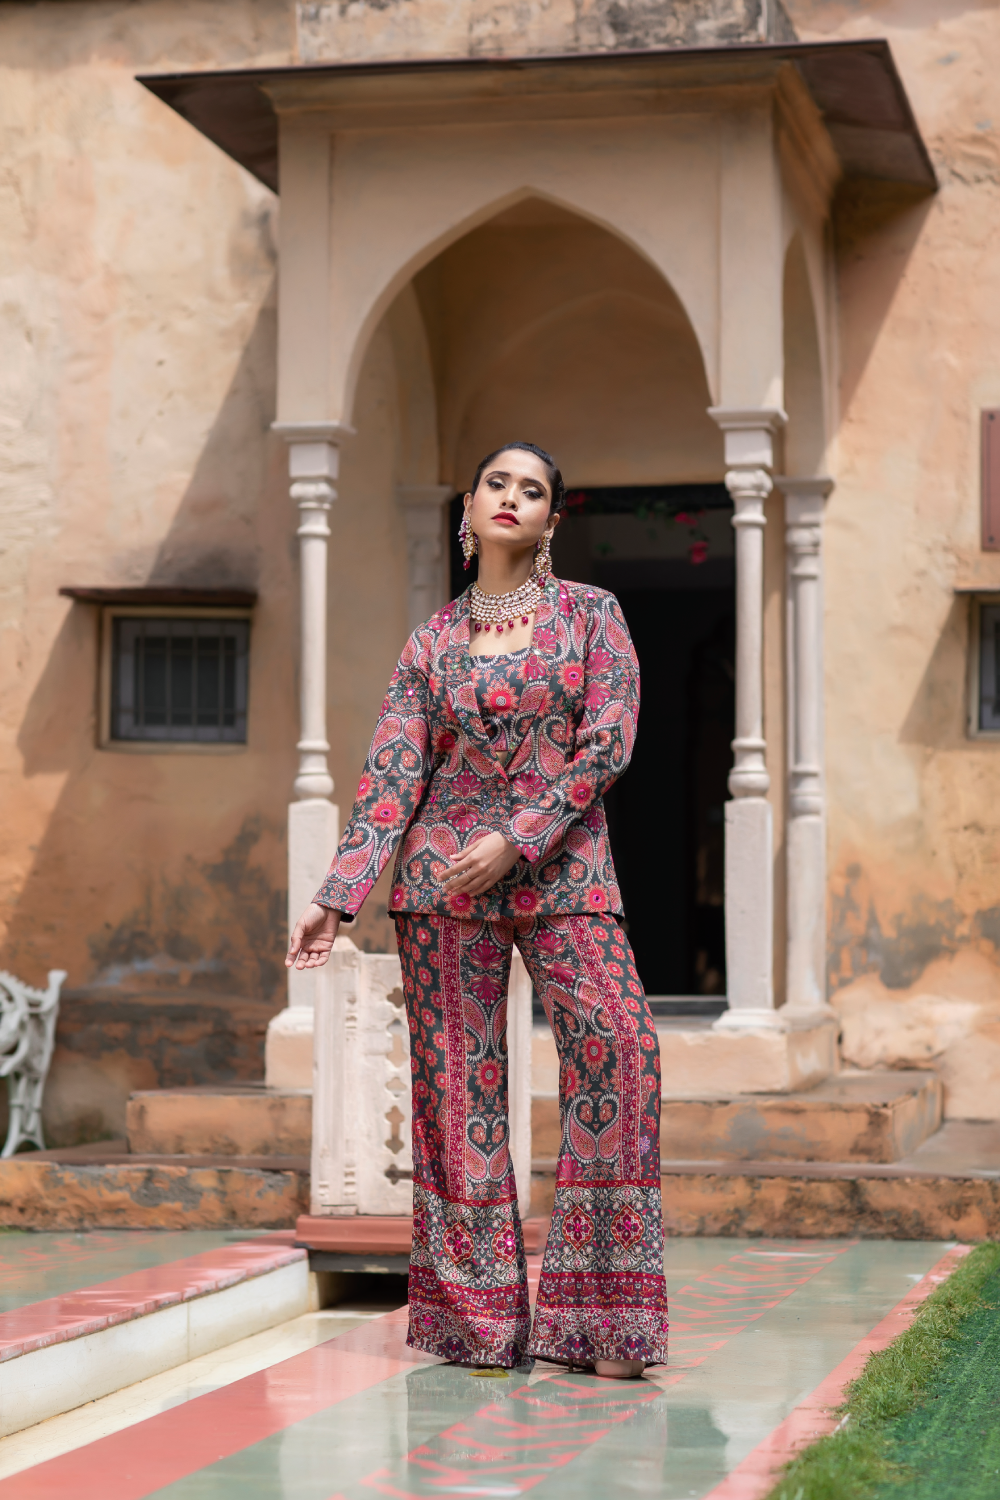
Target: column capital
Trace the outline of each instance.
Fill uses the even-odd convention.
[[[328,443],[339,446],[347,439],[356,435],[356,430],[347,424],[330,421],[316,421],[288,422],[276,421],[271,424],[271,430],[285,439],[288,444]]]
[[[774,488],[781,491],[785,498],[785,518],[790,540],[792,528],[803,526],[815,526],[821,524],[826,500],[834,487],[834,480],[827,476],[804,478],[782,475],[774,475]]]
[[[775,439],[780,430],[787,424],[787,416],[783,409],[775,407],[743,408],[717,406],[708,408],[708,414],[722,430],[725,440],[725,460],[727,468],[756,468],[773,469]]]

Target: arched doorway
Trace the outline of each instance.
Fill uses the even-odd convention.
[[[682,304],[660,274],[614,234],[555,204],[531,197],[453,242],[414,277],[412,287],[424,327],[437,417],[440,478],[462,493],[481,455],[513,437],[536,441],[557,455],[573,498],[553,546],[557,573],[612,589],[618,595],[635,638],[644,678],[639,743],[631,768],[606,801],[630,934],[646,988],[657,997],[725,994],[722,833],[733,714],[733,551],[720,431],[706,413],[711,401],[698,344]],[[454,548],[453,593],[467,583]]]

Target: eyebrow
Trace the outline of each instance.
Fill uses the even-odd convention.
[[[493,469],[484,476],[485,479],[496,477],[504,479],[511,479],[510,471]],[[520,482],[534,485],[543,489],[549,489],[545,480],[529,479]]]

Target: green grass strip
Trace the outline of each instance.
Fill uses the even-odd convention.
[[[1000,1244],[990,1243],[977,1246],[922,1304],[912,1325],[884,1350],[871,1355],[859,1377],[847,1385],[839,1429],[803,1451],[788,1467],[767,1500],[876,1500],[899,1495],[903,1483],[907,1500],[976,1500],[1000,1497],[1000,1478],[994,1478],[994,1488],[942,1489],[941,1473],[925,1487],[917,1458],[932,1459],[942,1423],[955,1420],[954,1408],[964,1403],[967,1370],[982,1398],[975,1403],[977,1430],[988,1427],[983,1402],[993,1399],[992,1425],[1000,1428],[997,1352],[1000,1348],[1000,1317],[990,1300],[1000,1303]],[[974,1347],[992,1351],[993,1367],[987,1354],[970,1368],[965,1357],[969,1331]],[[942,1405],[941,1383],[948,1381],[952,1399]],[[971,1458],[967,1435],[962,1461],[968,1469]],[[952,1484],[957,1453],[950,1444]],[[940,1409],[941,1423],[936,1413],[921,1424],[925,1412]],[[910,1416],[917,1425],[910,1431],[903,1420]],[[989,1443],[988,1455],[992,1454],[996,1439]]]

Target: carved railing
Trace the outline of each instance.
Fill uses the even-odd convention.
[[[361,953],[349,939],[339,938],[317,988],[314,1039],[312,1210],[313,1215],[409,1215],[412,1211],[412,1150],[409,1041],[399,959],[393,955]],[[519,954],[514,953],[508,1002],[509,1099],[512,1155],[522,1214],[527,1214],[530,1200],[531,1123],[531,984]]]
[[[9,1122],[6,1140],[0,1157],[12,1157],[21,1144],[33,1144],[39,1149],[45,1149],[42,1121],[42,1097],[53,1050],[61,986],[66,977],[66,971],[49,971],[47,990],[34,989],[3,970],[0,974],[0,1078],[6,1078],[9,1098]]]

